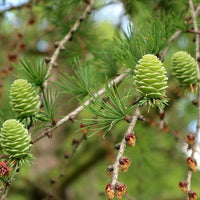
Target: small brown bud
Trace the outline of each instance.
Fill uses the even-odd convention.
[[[115,190],[114,186],[110,183],[106,185],[106,189],[104,190],[106,190],[106,194],[109,200],[110,200],[114,199],[115,191]]]
[[[183,181],[179,182],[179,188],[185,193],[187,193],[187,181]]]
[[[199,58],[198,56],[197,61],[200,62],[200,57]]]
[[[163,120],[165,117],[165,112],[163,110],[160,114],[160,120]]]
[[[198,106],[198,99],[194,99],[193,101],[192,99],[192,104],[196,106]]]
[[[85,135],[88,131],[87,127],[86,129],[87,125],[81,123],[80,126],[81,131],[82,131]]]
[[[17,35],[19,40],[22,39],[23,35],[24,34],[18,33],[18,35]]]
[[[2,161],[0,161],[0,176],[4,176],[2,177],[8,176],[11,170],[7,164],[6,162]]]
[[[6,77],[7,73],[7,72],[4,68],[1,72],[1,77],[4,78]]]
[[[120,142],[115,145],[115,149],[118,150],[120,149],[121,143]]]
[[[25,5],[26,8],[31,9],[32,7],[32,5],[28,3],[28,4]]]
[[[186,140],[187,138],[187,143],[192,146],[194,144],[195,138],[194,134],[191,134],[191,133],[187,135]]]
[[[134,133],[132,132],[130,133],[128,133],[125,137],[126,142],[131,146],[134,147],[136,143],[136,137]]]
[[[11,65],[8,69],[8,73],[12,73],[13,71],[13,67]]]
[[[82,17],[80,17],[79,20],[81,22],[85,19]]]
[[[141,115],[137,117],[137,120],[141,121],[145,121],[145,117],[142,115]]]
[[[52,185],[56,183],[56,180],[55,179],[51,179],[50,182]]]
[[[65,159],[68,159],[69,158],[69,154],[67,153],[65,153],[64,156]]]
[[[18,57],[17,54],[9,54],[8,57],[9,61],[13,61],[12,62],[17,60]]]
[[[126,192],[126,190],[127,186],[125,184],[121,183],[116,183],[115,187],[116,191],[116,195],[117,199],[121,199]]]
[[[65,51],[66,49],[63,45],[60,49],[61,51]]]
[[[31,17],[28,22],[30,24],[28,25],[33,25],[35,23],[35,19],[32,17]]]
[[[197,196],[196,192],[195,192],[191,190],[188,192],[188,194],[189,200],[197,200]]]
[[[52,119],[52,125],[56,125],[56,120],[54,119]]]
[[[47,65],[51,60],[51,58],[49,57],[45,57],[45,61]]]
[[[130,123],[131,121],[131,116],[130,115],[126,115],[125,120],[126,122]]]
[[[52,138],[52,134],[53,133],[49,132],[48,131],[47,136],[50,140]]]
[[[22,50],[27,46],[23,43],[21,43],[19,47],[20,49],[21,50]]]
[[[72,145],[79,144],[80,141],[76,139],[73,139],[72,141]]]
[[[122,172],[126,172],[127,171],[129,166],[130,166],[130,159],[127,157],[122,157],[119,161],[121,170]]]
[[[113,165],[109,165],[107,168],[107,172],[112,172],[113,170]]]
[[[197,164],[196,160],[192,157],[188,157],[187,159],[187,163],[190,169],[194,172],[198,171],[197,170]]]

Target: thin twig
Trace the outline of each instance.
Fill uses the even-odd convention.
[[[136,123],[137,119],[140,114],[139,108],[136,108],[135,112],[132,118],[131,123],[130,123],[128,128],[120,144],[120,149],[119,149],[117,157],[113,166],[113,167],[112,184],[114,187],[117,182],[118,178],[119,168],[120,164],[119,163],[120,159],[123,155],[126,147],[126,142],[125,138],[128,133],[132,132],[133,129]]]
[[[20,9],[24,7],[25,7],[25,6],[30,4],[30,1],[27,2],[16,6],[12,6],[12,5],[11,3],[10,7],[0,10],[0,15],[8,11]]]
[[[196,31],[192,29],[187,29],[188,34],[189,33],[200,34],[200,31],[198,31],[200,30]]]
[[[93,99],[94,98],[91,98],[85,102],[82,106],[80,106],[61,119],[57,122],[55,126],[52,127],[47,129],[43,132],[39,134],[36,138],[32,140],[32,144],[38,141],[44,137],[48,135],[48,133],[52,133],[54,131],[64,123],[73,118],[81,112],[86,106],[90,105]],[[129,69],[122,74],[117,77],[111,81],[108,85],[109,89],[115,82],[117,84],[123,80],[128,74],[131,70]],[[96,97],[101,96],[105,91],[105,86],[104,88],[100,90],[96,93],[93,95]]]
[[[192,151],[191,156],[193,159],[197,148],[198,138],[200,127],[200,86],[198,86],[198,118],[196,130],[194,136],[195,137],[194,144],[192,147]],[[194,7],[192,0],[189,0],[189,4],[193,21],[194,27],[194,31],[198,32],[198,28],[196,18]],[[196,60],[198,60],[199,56],[199,36],[197,33],[195,36],[196,56],[195,54]],[[187,191],[189,192],[191,187],[191,183],[192,171],[191,169],[188,170],[187,181]],[[198,72],[198,77],[199,75],[199,64],[197,68]],[[189,195],[187,195],[187,200],[189,200]]]
[[[62,40],[58,42],[57,46],[53,54],[50,59],[49,68],[46,77],[48,77],[51,73],[53,66],[57,65],[56,62],[57,59],[60,52],[64,47],[66,43],[70,40],[74,32],[76,32],[80,25],[82,21],[86,18],[87,14],[89,14],[91,10],[94,3],[94,0],[90,0],[82,15],[79,18],[72,27]],[[46,80],[44,84],[44,88],[46,89],[48,84],[48,80]]]
[[[9,187],[9,185],[6,185],[2,192],[1,200],[6,200],[7,198],[6,199],[8,191]]]
[[[163,50],[162,49],[161,55],[162,61],[164,59],[169,48],[172,42],[173,42],[179,37],[182,32],[182,31],[179,30],[175,32],[171,37],[168,42],[168,46]]]

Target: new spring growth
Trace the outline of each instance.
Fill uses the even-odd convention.
[[[127,171],[129,166],[130,166],[130,159],[127,157],[122,157],[122,159],[121,157],[119,161],[120,167],[122,172],[126,172]]]
[[[133,132],[129,132],[131,133],[126,134],[125,139],[128,144],[133,147],[135,147],[136,141],[136,137],[134,133]]]
[[[189,200],[197,200],[197,196],[196,192],[195,192],[191,190],[188,192],[188,194]]]
[[[0,176],[4,177],[9,175],[11,170],[7,164],[6,162],[2,161],[0,161]]]
[[[106,185],[106,194],[109,200],[110,200],[114,199],[115,191],[115,187],[110,183]]]
[[[123,196],[126,192],[127,186],[123,183],[118,182],[118,184],[117,182],[115,186],[116,194],[116,198],[118,199],[122,199]]]
[[[197,164],[196,160],[192,157],[188,157],[187,159],[187,163],[190,169],[194,172],[198,171],[197,170]]]
[[[187,181],[182,181],[180,182],[179,183],[179,188],[185,193],[187,193],[187,184],[188,186]]]
[[[198,65],[194,58],[190,56],[191,55],[184,51],[179,51],[175,53],[172,59],[172,67],[175,78],[178,80],[181,87],[192,88],[193,85],[197,82],[198,78],[197,65]]]

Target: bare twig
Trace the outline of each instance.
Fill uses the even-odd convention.
[[[9,187],[9,185],[6,185],[2,192],[1,200],[6,200],[7,198],[6,199],[8,191]]]
[[[39,134],[36,138],[32,140],[32,144],[38,141],[44,137],[48,135],[48,133],[52,133],[53,131],[72,118],[73,118],[77,115],[87,106],[92,102],[93,98],[91,98],[85,102],[82,106],[80,106],[70,113],[63,118],[58,121],[55,126],[52,127],[47,129],[43,132]],[[114,83],[118,84],[120,82],[126,77],[131,70],[129,69],[125,71],[125,72],[114,79],[108,84],[108,87],[111,87]],[[101,95],[105,92],[105,88],[102,89],[98,91],[98,92],[93,95],[96,97],[97,97]]]
[[[89,14],[94,3],[94,0],[90,0],[82,15],[79,18],[72,27],[62,40],[57,43],[57,46],[53,54],[50,59],[49,68],[46,76],[47,78],[50,74],[52,70],[53,66],[57,65],[56,62],[57,59],[60,52],[64,47],[67,42],[69,41],[72,36],[74,32],[76,32],[80,25],[82,21],[86,18],[87,14]],[[46,80],[46,83],[45,81],[44,85],[45,90],[48,84],[48,80]]]
[[[128,133],[132,132],[133,129],[136,123],[137,119],[140,114],[139,108],[136,108],[134,115],[132,117],[131,123],[130,123],[128,128],[120,144],[120,149],[119,149],[117,157],[113,166],[113,167],[112,184],[114,187],[117,182],[118,178],[119,168],[120,164],[119,163],[120,159],[123,155],[126,147],[126,140],[125,138]]]
[[[189,33],[200,34],[200,31],[198,31],[200,30],[196,31],[192,29],[187,29],[188,34]]]
[[[192,150],[191,157],[194,158],[194,155],[197,149],[198,138],[200,127],[200,86],[198,86],[198,118],[196,130],[194,136],[195,137],[194,144],[192,147]],[[196,18],[197,15],[195,13],[194,6],[192,0],[189,0],[189,4],[193,21],[194,27],[194,31],[197,32],[198,32],[198,28]],[[191,169],[188,170],[187,181],[187,192],[189,192],[191,187],[191,183],[192,171]],[[199,57],[199,36],[197,33],[195,36],[196,55],[196,57],[195,55],[197,61]],[[189,195],[187,195],[187,200],[190,200]],[[197,67],[198,73],[199,76],[199,66]]]
[[[24,7],[25,7],[25,6],[30,4],[30,1],[27,2],[22,4],[16,5],[18,6],[13,6],[12,4],[7,8],[0,10],[0,14],[2,14],[8,11],[20,9]]]

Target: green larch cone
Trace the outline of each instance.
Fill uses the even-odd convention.
[[[10,92],[10,102],[14,111],[16,112],[18,118],[22,118],[31,116],[35,114],[38,111],[39,107],[39,97],[36,92],[32,85],[33,84],[28,83],[27,80],[22,79],[18,79],[14,81],[15,82],[11,85]]]
[[[161,61],[155,56],[150,54],[146,54],[139,60],[139,64],[136,66],[135,77],[135,82],[137,89],[140,94],[142,98],[149,99],[160,99],[164,97],[165,97],[165,91],[167,87],[167,82],[168,78],[166,76],[166,71]]]
[[[3,123],[1,130],[0,140],[1,144],[1,146],[6,153],[9,154],[10,157],[17,160],[23,159],[23,160],[27,157],[31,157],[30,150],[31,143],[30,145],[30,143],[31,139],[29,134],[28,136],[28,130],[18,121],[14,119],[9,119]]]
[[[179,51],[175,53],[172,59],[172,65],[174,74],[176,78],[179,82],[182,87],[189,87],[197,82],[198,74],[197,67],[198,65],[194,58],[190,56],[191,55],[184,51]]]

